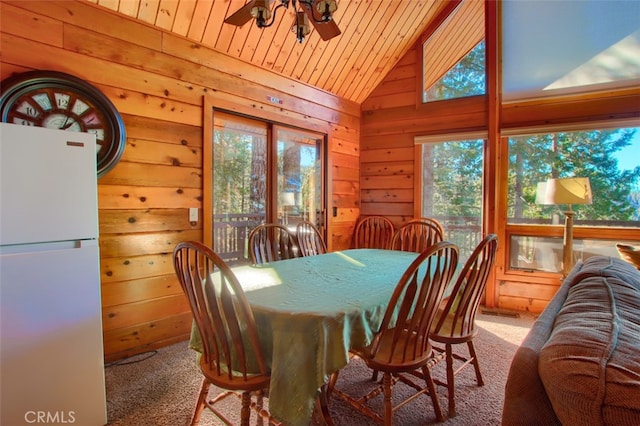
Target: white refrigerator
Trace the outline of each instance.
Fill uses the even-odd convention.
[[[73,424],[87,426],[107,424],[100,286],[95,135],[90,134],[0,123],[0,425]]]

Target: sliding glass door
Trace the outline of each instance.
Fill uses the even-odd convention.
[[[293,232],[300,221],[307,220],[313,222],[324,232],[325,197],[324,192],[324,135],[303,130],[285,127],[221,112],[214,111],[213,158],[212,171],[213,249],[225,260],[231,263],[243,263],[248,261],[248,235],[255,226],[262,223],[277,223],[285,225]]]

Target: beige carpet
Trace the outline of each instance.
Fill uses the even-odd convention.
[[[202,378],[194,361],[194,353],[187,348],[187,342],[182,342],[159,350],[155,353],[137,356],[106,367],[108,418],[110,426],[175,426],[188,425]],[[456,377],[457,385],[456,398],[458,415],[439,424],[450,425],[500,425],[504,388],[511,359],[516,349],[529,330],[535,319],[531,314],[520,314],[518,318],[486,312],[478,315],[477,322],[481,330],[475,341],[486,386],[478,387],[475,383],[475,376],[472,368],[467,368]],[[395,424],[402,426],[436,424],[429,396],[423,396],[399,410],[394,417]],[[360,360],[347,365],[337,386],[363,392],[371,384],[369,372]],[[332,399],[329,406],[335,425],[354,426],[373,424],[370,420],[356,413],[339,399]],[[224,404],[230,418],[238,418],[239,402],[234,398]],[[212,414],[205,412],[200,425],[223,425]],[[447,408],[446,389],[438,387],[439,397],[445,414]],[[444,362],[434,368],[433,375],[444,380]],[[393,392],[404,392],[400,385]]]

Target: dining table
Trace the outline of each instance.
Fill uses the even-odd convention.
[[[254,314],[266,362],[270,369],[269,410],[272,416],[287,425],[309,425],[321,390],[331,374],[348,365],[350,349],[368,345],[379,328],[389,300],[401,276],[416,257],[418,253],[376,249],[350,249],[312,256],[284,260],[258,265],[245,265],[232,268],[243,289]],[[194,327],[189,347],[198,351],[203,347],[198,334]]]

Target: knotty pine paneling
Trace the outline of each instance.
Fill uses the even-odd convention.
[[[103,307],[110,307],[157,298],[182,294],[182,290],[179,284],[172,275],[161,275],[163,276],[152,277],[122,281],[103,283],[102,288],[102,301]]]
[[[123,117],[127,134],[127,147],[119,164],[98,181],[101,278],[105,359],[110,361],[189,338],[191,316],[173,269],[172,250],[177,242],[193,239],[202,241],[203,160],[203,96],[213,96],[215,105],[245,114],[258,113],[275,121],[329,134],[329,206],[328,225],[329,245],[336,249],[349,247],[353,227],[359,214],[360,186],[359,177],[360,105],[209,49],[183,38],[84,1],[1,1],[0,6],[0,78],[35,69],[57,70],[75,75],[95,85],[113,102]],[[196,224],[188,221],[189,207],[199,207],[200,219]],[[281,103],[268,102],[269,97],[276,97]]]
[[[390,189],[365,189],[362,191],[362,196],[361,203],[369,203],[375,206],[382,203],[409,203],[413,204],[413,189],[399,189],[394,188]]]
[[[134,355],[141,352],[176,343],[185,340],[184,335],[185,330],[188,334],[191,330],[192,316],[190,312],[184,312],[177,315],[170,316],[163,312],[158,317],[162,319],[140,323],[130,326],[125,326],[112,330],[104,331],[105,340],[112,342],[111,347],[111,352],[104,357],[107,362],[115,361],[119,359]]]

